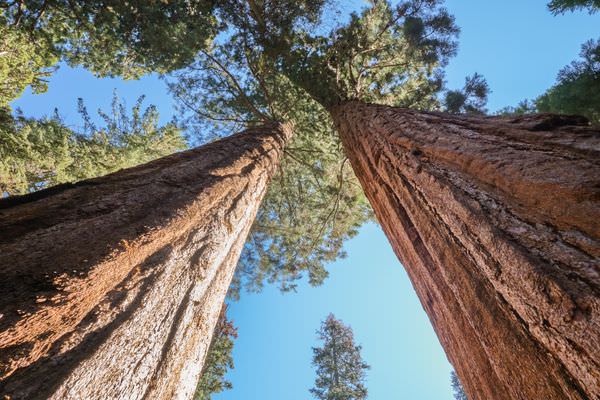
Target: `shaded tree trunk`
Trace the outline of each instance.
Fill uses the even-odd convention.
[[[186,399],[193,395],[214,328],[239,255],[269,180],[277,166],[290,131],[287,125],[271,125],[252,129],[189,151],[175,154],[144,165],[71,185],[63,185],[25,196],[0,200],[0,354],[1,370],[0,393],[11,399]]]
[[[454,365],[470,399],[556,400],[600,398],[600,131],[589,128],[580,117],[548,115],[517,117],[465,117],[349,102],[333,109],[332,113],[347,154],[383,228],[397,255],[403,264],[449,358]]]

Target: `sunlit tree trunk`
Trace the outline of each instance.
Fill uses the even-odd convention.
[[[99,178],[56,187],[25,196],[0,200],[0,354],[1,370],[0,393],[11,399],[189,399],[193,394],[220,310],[242,247],[270,178],[277,166],[290,131],[287,125],[271,125],[249,130],[210,144]]]
[[[454,365],[470,399],[552,400],[600,398],[600,131],[587,127],[581,118],[546,115],[519,117],[465,117],[349,102],[333,109],[332,113],[347,154],[383,228],[397,255],[403,264],[449,358]]]

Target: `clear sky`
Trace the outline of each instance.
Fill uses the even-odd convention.
[[[312,289],[301,283],[297,294],[282,295],[271,287],[256,295],[244,295],[240,301],[231,305],[230,314],[239,328],[239,335],[234,352],[236,369],[228,375],[235,388],[218,396],[217,400],[290,400],[310,398],[308,391],[314,380],[311,362],[311,346],[315,345],[315,330],[330,311],[353,327],[357,341],[363,345],[363,357],[372,367],[367,377],[371,400],[409,399],[414,400],[450,400],[449,365],[405,273],[379,228],[374,223],[361,228],[360,234],[345,245],[349,257],[330,266],[331,276],[322,287]],[[546,0],[447,0],[447,8],[454,14],[461,29],[459,54],[447,68],[448,87],[461,87],[466,75],[478,72],[486,77],[492,89],[489,106],[492,111],[541,94],[552,85],[559,69],[575,59],[583,42],[600,36],[600,16],[577,13],[554,17],[545,8]],[[86,71],[62,67],[51,79],[48,93],[34,96],[27,94],[12,104],[31,116],[49,115],[57,106],[69,125],[82,124],[76,112],[77,97],[83,97],[90,111],[108,107],[114,88],[131,106],[139,95],[147,94],[147,104],[157,104],[163,121],[168,121],[174,113],[173,104],[165,89],[164,83],[155,76],[146,77],[139,81],[124,82],[118,79],[96,79]],[[355,7],[360,1],[340,0],[340,4]]]

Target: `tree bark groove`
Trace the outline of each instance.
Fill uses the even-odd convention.
[[[332,115],[351,163],[395,252],[403,264],[449,358],[456,369],[470,399],[556,399],[600,399],[600,130],[589,127],[581,117],[546,115],[515,117],[466,117],[349,102],[332,109]]]
[[[252,129],[189,151],[179,153],[136,167],[71,185],[63,185],[28,195],[0,200],[0,392],[8,399],[188,399],[193,395],[217,319],[240,253],[270,178],[276,169],[292,130],[288,125],[273,124]]]

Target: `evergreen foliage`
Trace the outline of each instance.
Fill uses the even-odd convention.
[[[497,114],[505,114],[514,115],[544,112],[563,114],[573,114],[582,115],[589,119],[593,124],[600,124],[600,40],[590,40],[583,45],[580,55],[582,59],[574,61],[559,72],[556,84],[536,99],[532,101],[524,100],[516,107],[507,107],[498,111]]]
[[[553,0],[547,5],[551,12],[555,14],[564,13],[568,11],[574,11],[580,9],[587,9],[590,13],[594,13],[600,9],[600,0]]]
[[[581,59],[574,61],[568,66],[561,70],[558,75],[557,84],[550,89],[535,101],[537,109],[541,112],[550,112],[566,114],[579,114],[584,116],[594,123],[600,123],[600,40],[590,40],[583,45],[580,55]]]
[[[237,337],[237,330],[232,321],[227,318],[227,306],[224,304],[222,308],[204,364],[202,373],[195,392],[194,400],[210,400],[212,395],[232,388],[232,384],[224,378],[227,371],[234,368],[232,353],[234,345],[234,341]]]
[[[311,284],[319,286],[327,276],[325,264],[344,256],[342,245],[346,239],[355,235],[358,228],[371,217],[371,210],[345,157],[328,113],[305,92],[276,71],[270,60],[249,46],[243,35],[235,35],[228,38],[228,42],[202,54],[192,66],[176,74],[170,85],[191,131],[196,133],[199,141],[211,140],[216,136],[267,120],[290,121],[294,123],[294,134],[286,149],[279,173],[273,179],[260,209],[241,257],[230,294],[237,297],[241,288],[258,292],[266,282],[278,284],[283,291],[294,290],[298,279],[306,275]]]
[[[465,79],[465,84],[462,90],[450,90],[445,93],[444,100],[444,108],[446,112],[458,114],[458,113],[473,114],[484,114],[488,112],[485,107],[490,90],[488,85],[482,75],[476,73]]]
[[[450,375],[451,384],[453,391],[453,395],[455,400],[468,400],[468,399],[465,392],[463,387],[455,371],[451,371],[451,377]]]
[[[206,46],[217,30],[216,19],[213,14],[214,1],[208,0],[128,0],[5,0],[0,2],[0,94],[2,98],[0,106],[19,96],[24,88],[30,85],[38,92],[45,89],[44,78],[53,70],[49,68],[62,58],[72,65],[81,65],[100,76],[122,76],[126,78],[136,78],[148,72],[164,72],[183,67],[192,61],[197,51]]]
[[[496,115],[516,115],[533,114],[538,112],[536,106],[535,101],[530,100],[526,99],[518,103],[517,106],[507,106],[495,112]]]
[[[327,109],[342,101],[352,99],[424,109],[428,109],[437,105],[435,95],[442,87],[441,69],[456,50],[455,36],[459,33],[453,18],[442,6],[440,0],[416,0],[402,1],[394,7],[389,1],[374,1],[359,14],[353,12],[348,23],[327,34],[321,34],[319,29],[303,29],[305,21],[300,19],[290,20],[288,16],[282,19],[276,9],[289,3],[300,3],[289,0],[274,2],[245,1],[230,0],[225,14],[229,20],[243,32],[252,48],[260,51],[273,61],[277,69]],[[314,24],[320,21],[317,11],[313,10],[308,21]]]
[[[40,51],[36,41],[31,41],[29,36],[17,29],[3,25],[0,18],[0,108],[7,108],[10,101],[20,96],[24,89],[29,85],[33,93],[40,93],[47,90],[47,84],[45,80],[53,71],[52,67],[57,61],[57,57],[50,53],[44,51]]]
[[[320,284],[327,276],[325,264],[343,256],[342,245],[371,215],[371,211],[345,157],[327,108],[344,99],[357,99],[420,109],[437,110],[443,108],[438,96],[443,86],[442,68],[456,49],[454,39],[458,31],[451,16],[434,0],[405,1],[395,7],[386,1],[373,2],[359,14],[353,14],[347,24],[328,31],[324,26],[333,21],[323,14],[328,2],[279,0],[274,2],[229,0],[221,4],[221,17],[228,26],[227,34],[216,39],[213,45],[200,53],[192,65],[174,74],[170,86],[189,129],[197,133],[200,141],[210,140],[216,136],[267,120],[292,121],[295,126],[295,135],[287,148],[280,174],[276,176],[262,205],[242,256],[231,293],[236,297],[241,287],[259,291],[265,282],[278,283],[283,291],[292,290],[296,287],[295,281],[306,274],[312,285]],[[481,76],[477,74],[467,81],[464,100],[452,103],[462,110],[473,111],[483,107],[487,86]]]
[[[316,398],[322,400],[363,400],[367,398],[367,390],[365,386],[366,370],[370,368],[362,359],[360,352],[362,347],[355,344],[352,328],[345,325],[332,314],[330,314],[317,332],[318,337],[323,343],[322,347],[313,347],[313,364],[316,368],[317,377],[314,388],[310,389],[311,394]]]
[[[12,117],[0,126],[0,192],[4,195],[23,194],[61,183],[77,181],[106,174],[124,168],[140,164],[185,148],[185,141],[178,128],[173,124],[158,126],[158,112],[153,105],[142,111],[142,96],[129,114],[115,94],[110,113],[99,112],[104,122],[103,126],[99,127],[92,123],[90,116],[80,100],[80,112],[84,120],[84,128],[78,132],[66,126],[56,112],[52,118],[33,119],[19,115]]]

